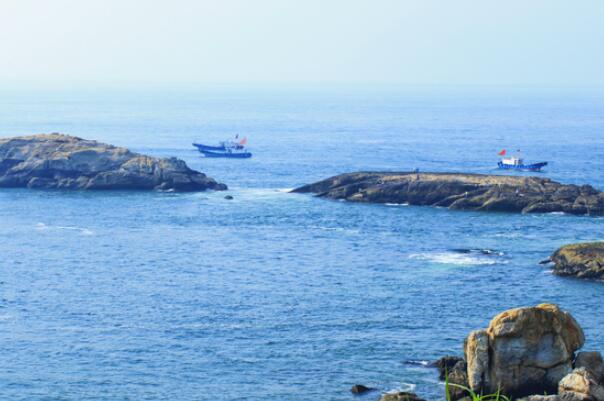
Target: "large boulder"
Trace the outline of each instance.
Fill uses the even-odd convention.
[[[467,364],[468,383],[475,392],[491,393],[499,390],[503,393],[516,397],[534,394],[555,393],[560,380],[572,371],[574,352],[584,344],[584,335],[582,329],[571,315],[550,304],[542,304],[535,307],[530,307],[511,309],[496,316],[490,323],[488,329],[472,332],[465,341],[465,353]]]
[[[20,187],[54,189],[78,189],[101,190],[113,189],[130,190],[149,190],[200,191],[208,189],[221,190],[226,189],[226,185],[218,183],[201,172],[190,169],[185,162],[176,158],[156,158],[132,152],[127,149],[98,142],[60,134],[43,134],[30,136],[7,138],[0,139],[0,187]]]
[[[564,246],[555,251],[550,259],[554,264],[553,273],[558,275],[597,280],[604,281],[604,241],[600,242],[572,244]]]

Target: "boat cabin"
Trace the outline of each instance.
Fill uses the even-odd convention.
[[[502,164],[504,165],[515,166],[519,166],[524,164],[524,160],[521,158],[512,156],[512,157],[502,159]]]

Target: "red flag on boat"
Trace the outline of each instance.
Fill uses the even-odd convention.
[[[506,150],[505,149],[501,150],[498,154],[498,155],[503,156],[506,154]]]
[[[243,146],[247,144],[247,137],[245,137],[238,143]]]

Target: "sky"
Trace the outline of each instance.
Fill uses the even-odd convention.
[[[468,85],[526,85],[581,86],[604,85],[604,1],[598,0],[308,0],[0,0],[0,86],[156,85],[255,84],[351,84]]]

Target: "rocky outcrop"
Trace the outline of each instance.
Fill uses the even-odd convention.
[[[444,357],[431,365],[441,371],[446,368],[449,383],[462,385],[460,386],[451,385],[447,387],[448,395],[447,399],[464,401],[471,400],[472,394],[464,388],[469,388],[476,394],[492,394],[497,392],[520,401],[604,401],[604,360],[599,352],[583,352],[575,353],[585,342],[582,329],[571,315],[552,304],[542,304],[535,307],[516,308],[503,312],[492,319],[487,329],[479,330],[470,333],[464,342],[465,360],[450,356]]]
[[[560,212],[578,215],[604,215],[604,193],[599,191],[588,185],[579,186],[561,184],[546,178],[452,173],[422,173],[408,172],[396,173],[360,172],[339,175],[322,181],[295,189],[294,193],[313,193],[320,197],[358,202],[377,203],[393,203],[442,207],[459,210],[535,213]]]
[[[591,279],[604,281],[604,241],[600,242],[575,244],[564,246],[557,250],[550,258],[554,265],[553,273],[562,276],[571,276],[579,278]]]
[[[557,390],[559,381],[573,370],[574,352],[584,344],[583,331],[571,315],[550,304],[543,304],[535,307],[519,308],[503,312],[494,318],[487,329],[471,333],[465,342],[465,352],[468,368],[467,374],[470,387],[477,392],[494,392],[499,390],[503,393],[517,397],[533,394],[553,393]]]
[[[226,186],[188,167],[185,162],[176,158],[156,158],[132,152],[127,149],[98,142],[60,134],[42,134],[38,135],[0,139],[0,187],[20,187],[54,189],[77,189],[100,190],[116,189],[129,190],[151,190],[200,191],[208,189],[225,190]]]

